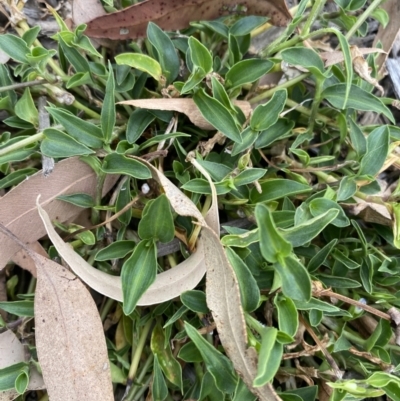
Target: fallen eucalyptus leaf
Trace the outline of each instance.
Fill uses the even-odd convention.
[[[122,39],[134,39],[146,36],[147,25],[149,21],[156,23],[162,30],[176,30],[188,27],[190,22],[194,20],[212,20],[244,8],[248,15],[270,16],[272,24],[279,26],[286,26],[292,18],[284,0],[247,0],[244,6],[238,5],[236,1],[228,0],[178,0],[169,2],[160,0],[147,0],[124,9],[95,19],[89,22],[85,33],[90,37],[97,38]]]
[[[83,210],[78,207],[56,199],[60,195],[79,193],[84,193],[95,196],[97,177],[93,170],[85,163],[74,157],[57,163],[53,172],[50,176],[44,177],[41,170],[28,179],[22,182],[0,199],[0,222],[25,243],[33,243],[46,234],[44,227],[40,223],[40,218],[37,212],[35,203],[37,196],[41,194],[41,203],[51,218],[62,223],[79,214]],[[0,232],[0,270],[4,266],[21,247],[5,235]],[[104,196],[115,183],[119,176],[109,175],[106,180],[103,189]]]
[[[118,104],[124,104],[134,106],[140,108],[154,110],[163,110],[174,111],[185,114],[193,124],[202,129],[207,130],[215,130],[215,127],[213,126],[203,117],[192,98],[175,98],[171,99],[167,98],[161,98],[159,99],[138,99],[119,102]],[[246,117],[248,118],[252,110],[250,102],[237,100],[232,103],[240,108]]]

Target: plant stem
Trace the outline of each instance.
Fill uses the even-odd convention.
[[[307,20],[304,25],[302,29],[302,33],[303,35],[307,35],[311,29],[312,25],[320,14],[325,4],[326,0],[315,0],[314,5],[313,5]]]
[[[0,156],[23,148],[27,146],[37,142],[43,139],[45,135],[41,132],[38,133],[33,135],[27,138],[26,138],[0,150]]]
[[[37,80],[19,83],[0,87],[0,93],[5,92],[11,90],[22,89],[28,87],[44,84],[49,82],[48,81],[44,79],[37,79]]]
[[[138,342],[137,347],[133,355],[131,364],[130,369],[128,375],[128,380],[134,381],[133,380],[136,375],[139,364],[148,334],[153,323],[154,322],[150,319],[145,325],[143,328]]]

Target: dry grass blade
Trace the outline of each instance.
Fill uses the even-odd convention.
[[[79,193],[84,193],[95,196],[97,178],[95,172],[85,163],[76,158],[70,158],[57,163],[53,173],[48,177],[43,177],[41,170],[24,181],[0,199],[0,222],[10,230],[25,243],[31,243],[43,237],[46,233],[36,209],[36,198],[40,193],[42,203],[50,217],[60,222],[64,222],[80,213],[83,209],[73,205],[56,199],[60,195]],[[13,255],[21,249],[19,245],[0,232],[0,270],[11,259]],[[103,195],[108,192],[118,178],[116,175],[108,175],[103,188]]]
[[[167,98],[161,98],[159,99],[139,99],[120,102],[117,104],[124,104],[146,109],[157,110],[165,110],[174,111],[185,114],[193,124],[202,129],[207,130],[215,130],[215,128],[203,117],[192,98],[175,98],[171,99]],[[234,101],[235,105],[241,108],[246,118],[248,118],[252,110],[250,103],[246,101]]]
[[[194,20],[212,20],[224,15],[237,11],[238,5],[236,1],[228,0],[179,0],[173,1],[151,0],[147,0],[120,11],[97,18],[88,23],[86,34],[91,37],[96,38],[123,39],[134,39],[146,36],[147,25],[149,21],[156,23],[159,27],[165,30],[176,30],[188,27],[190,22]],[[248,15],[261,15],[270,17],[272,24],[280,26],[286,26],[292,18],[284,0],[247,0],[245,3],[245,8]]]
[[[96,306],[89,292],[79,279],[64,267],[30,250],[14,235],[2,225],[1,230],[26,250],[35,262],[37,269],[37,284],[35,294],[35,328],[37,353],[47,391],[51,400],[87,401],[114,400],[110,369],[106,344],[101,320]]]

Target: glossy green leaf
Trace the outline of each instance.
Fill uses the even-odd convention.
[[[300,47],[283,50],[281,54],[283,60],[290,64],[295,65],[299,65],[307,69],[312,73],[318,78],[322,78],[325,74],[325,70],[323,62],[321,58],[318,53],[311,49]]]
[[[324,264],[325,261],[328,257],[337,243],[337,239],[334,239],[327,244],[315,254],[309,262],[307,266],[307,270],[311,273],[317,270],[320,266]]]
[[[276,340],[278,330],[273,327],[265,327],[262,334],[261,343],[261,347],[259,353],[259,358],[258,363],[257,374],[255,378],[253,383],[254,387],[260,387],[268,383],[274,377],[277,370],[276,364],[276,360],[273,359],[277,357],[276,343],[280,349],[281,345]],[[280,364],[280,356],[279,358],[279,363],[278,368]]]
[[[241,172],[233,179],[235,186],[239,187],[239,186],[251,184],[260,179],[265,175],[266,171],[265,169],[255,168],[249,168]]]
[[[80,155],[87,155],[95,153],[94,151],[83,144],[79,142],[69,135],[63,132],[52,128],[48,128],[43,131],[45,138],[41,144],[41,152],[45,155],[49,157],[62,158]]]
[[[238,378],[237,378],[233,368],[232,363],[228,358],[221,353],[203,337],[199,333],[196,329],[187,322],[185,322],[185,329],[187,334],[195,344],[199,350],[202,356],[208,371],[213,377],[219,390],[225,393],[231,394],[234,392]]]
[[[85,193],[77,193],[75,194],[65,195],[61,195],[56,198],[63,201],[64,201],[83,208],[89,208],[94,206],[95,204],[92,196],[89,195]]]
[[[106,156],[103,161],[102,170],[107,173],[116,174],[124,174],[129,175],[135,178],[142,179],[146,179],[151,178],[151,174],[149,169],[144,165],[136,160],[127,157],[123,155],[113,153]]]
[[[145,292],[154,281],[157,273],[157,250],[154,242],[142,240],[135,248],[130,258],[126,260],[122,267],[121,275],[123,298],[123,310],[126,315],[131,314],[134,310],[138,301]]]
[[[39,117],[38,110],[37,110],[30,92],[30,88],[26,88],[23,94],[20,98],[15,105],[15,113],[21,120],[26,121],[36,126],[38,125]]]
[[[15,381],[15,390],[16,390],[18,394],[24,394],[28,386],[29,382],[29,367],[25,366],[21,371],[17,377]]]
[[[240,143],[235,143],[232,149],[231,156],[235,156],[251,148],[258,136],[258,131],[254,131],[250,128],[252,127],[247,127],[243,130],[241,134],[242,142]]]
[[[234,396],[232,400],[233,401],[256,401],[257,397],[252,393],[242,379],[239,379],[235,392]]]
[[[380,99],[368,92],[355,85],[352,84],[346,108],[352,108],[359,111],[374,111],[380,114],[380,113],[384,115],[394,124],[394,118],[390,110],[384,105]],[[336,85],[330,86],[323,91],[322,96],[328,100],[334,107],[341,109],[343,105],[343,100],[346,94],[346,84],[334,84]]]
[[[338,214],[336,218],[330,223],[337,227],[345,227],[350,225],[350,221],[343,210],[341,206],[337,203],[329,199],[323,198],[317,198],[312,200],[309,204],[309,209],[312,215],[316,217],[326,212],[327,210],[334,209],[338,210]]]
[[[250,191],[250,199],[252,203],[267,202],[289,196],[309,192],[312,190],[311,187],[291,180],[277,178],[279,179],[270,179],[260,184],[262,192],[260,194],[255,187]]]
[[[240,61],[231,67],[225,76],[225,80],[227,88],[232,89],[247,83],[252,83],[256,81],[271,70],[274,65],[271,61],[267,60],[259,59],[249,59]]]
[[[343,201],[345,201],[352,197],[356,192],[357,190],[357,185],[355,181],[354,177],[344,176],[340,182],[339,187],[337,194],[337,200],[338,202]]]
[[[283,263],[275,263],[274,266],[275,271],[279,274],[282,286],[282,291],[284,295],[294,300],[304,301],[306,302],[310,300],[311,296],[311,279],[305,267],[301,264],[299,260],[292,256],[285,258]]]
[[[51,116],[56,120],[62,125],[64,126],[68,134],[76,140],[81,143],[89,147],[94,148],[101,148],[103,145],[103,135],[101,129],[95,125],[76,116],[69,112],[64,109],[52,107],[48,107],[47,109]]]
[[[165,194],[162,194],[155,199],[150,201],[146,204],[142,214],[142,218],[139,223],[138,232],[140,238],[149,240],[151,239],[165,243],[173,241],[175,228],[171,208],[168,198]]]
[[[297,310],[295,304],[292,299],[284,296],[280,294],[275,295],[274,303],[278,314],[278,318],[279,330],[280,330],[286,333],[290,336],[294,337],[297,332],[299,324],[299,319]]]
[[[250,120],[250,124],[251,128],[255,131],[262,131],[266,130],[270,127],[277,122],[280,114],[283,110],[287,99],[287,93],[286,89],[282,89],[276,91],[268,102],[264,104],[257,106],[252,115]]]
[[[91,83],[92,81],[91,77],[89,72],[80,72],[75,74],[68,80],[66,84],[66,88],[69,89],[79,86],[87,85]]]
[[[243,248],[246,248],[251,244],[259,241],[259,228],[246,232],[242,234],[229,234],[222,237],[221,241],[222,245],[227,246]]]
[[[18,184],[23,181],[36,172],[37,172],[37,169],[33,168],[23,168],[16,171],[12,172],[0,180],[0,189],[7,188]]]
[[[184,344],[180,350],[178,356],[178,358],[186,362],[192,362],[190,363],[199,362],[203,362],[202,356],[201,355],[198,349],[194,343],[193,342],[189,342],[185,344]]]
[[[238,36],[243,36],[251,33],[253,30],[267,21],[267,17],[255,16],[246,16],[241,18],[237,21],[230,27],[229,32],[231,35]]]
[[[232,115],[220,102],[206,94],[203,89],[199,89],[193,97],[194,101],[205,119],[218,130],[226,136],[236,142],[242,142],[239,129]]]
[[[173,355],[170,345],[170,343],[168,340],[166,346],[165,333],[164,329],[158,321],[153,329],[151,339],[151,349],[153,353],[158,359],[161,368],[166,378],[177,387],[182,390],[182,370],[180,365]]]
[[[26,300],[21,300],[23,301],[14,301],[0,302],[0,309],[5,311],[11,314],[19,316],[24,316],[33,317],[34,315],[34,302]]]
[[[136,53],[123,53],[116,56],[115,59],[116,63],[120,65],[128,65],[136,69],[144,72],[148,74],[158,81],[162,81],[164,79],[162,75],[162,68],[160,64],[155,60],[149,56],[144,54]]]
[[[155,120],[155,116],[148,111],[147,110],[138,108],[130,115],[126,131],[126,135],[127,141],[131,144],[135,143],[140,137],[150,124]]]
[[[213,99],[214,98],[217,100],[231,112],[232,112],[237,115],[237,112],[223,85],[216,77],[212,76],[211,78]]]
[[[158,59],[162,68],[163,74],[167,79],[166,83],[169,84],[175,80],[179,73],[180,63],[178,55],[172,42],[168,35],[161,29],[157,25],[150,21],[147,28],[147,38],[157,51]]]
[[[28,63],[28,59],[27,59],[26,55],[30,53],[30,51],[25,41],[17,36],[10,34],[2,34],[0,37],[0,48],[3,52],[7,54],[13,59],[21,63]]]
[[[188,191],[195,193],[203,194],[207,194],[210,195],[211,193],[211,188],[207,180],[199,178],[188,181],[181,188]],[[222,195],[230,192],[231,188],[227,186],[224,182],[220,183],[216,183],[215,186],[218,195]]]
[[[209,50],[200,42],[193,36],[190,36],[188,42],[190,51],[190,55],[193,65],[200,68],[207,74],[212,72],[213,62],[212,56]]]
[[[154,401],[163,401],[168,395],[168,388],[163,375],[158,359],[157,355],[154,356],[153,369],[152,394],[153,398]]]
[[[271,263],[280,262],[282,263],[285,258],[289,256],[292,250],[292,245],[286,240],[281,235],[276,227],[268,207],[260,203],[256,205],[255,215],[259,229],[260,243],[260,249],[264,259]]]
[[[99,261],[103,261],[115,259],[122,259],[131,252],[132,252],[135,246],[135,242],[128,240],[124,240],[120,241],[112,243],[106,247],[98,251],[95,256],[95,260]]]
[[[0,391],[10,390],[15,388],[15,383],[17,379],[21,373],[23,374],[28,366],[26,362],[19,362],[19,363],[0,369]]]
[[[327,313],[336,313],[341,311],[341,309],[329,303],[316,298],[311,298],[310,300],[306,301],[294,300],[295,307],[299,310],[316,310],[321,311]]]
[[[108,66],[109,72],[107,80],[106,87],[105,95],[101,112],[101,127],[105,143],[110,143],[112,136],[116,120],[115,97],[115,84],[113,71],[110,61]]]
[[[115,210],[118,214],[131,200],[130,185],[130,177],[128,177],[124,184],[120,187],[115,205]],[[124,225],[129,225],[132,215],[132,208],[130,208],[127,210],[118,217],[118,220]]]
[[[367,140],[367,149],[366,153],[361,160],[360,166],[359,175],[366,175],[375,176],[379,172],[383,165],[387,157],[389,151],[390,135],[388,128],[384,125],[379,127],[375,129],[368,135]]]
[[[220,391],[216,384],[216,380],[215,379],[210,372],[206,371],[202,379],[201,383],[200,394],[198,400],[199,401],[207,400],[212,401],[219,401],[224,399],[224,392]]]
[[[294,121],[284,118],[279,118],[276,123],[271,126],[266,130],[261,132],[260,133],[255,143],[255,148],[260,149],[268,146],[278,140],[291,135],[291,132],[295,125]]]
[[[190,290],[182,293],[180,297],[183,304],[189,309],[195,312],[200,313],[206,314],[210,312],[207,306],[205,293],[203,291],[195,290]]]
[[[286,229],[282,229],[280,232],[283,238],[287,241],[291,243],[293,247],[301,246],[306,244],[313,239],[329,224],[338,216],[339,212],[337,209],[330,209],[324,213],[292,228]]]
[[[258,285],[249,268],[237,254],[230,248],[226,248],[226,253],[229,261],[234,270],[236,276],[238,281],[241,299],[241,301],[244,311],[249,312],[253,312],[259,306],[260,296]]]
[[[191,74],[188,79],[183,86],[180,91],[181,95],[185,94],[191,91],[196,87],[198,86],[200,82],[202,82],[206,75],[205,71],[201,68],[195,65]]]

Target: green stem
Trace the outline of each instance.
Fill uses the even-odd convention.
[[[267,98],[269,98],[278,90],[282,89],[289,88],[300,82],[301,82],[311,74],[307,73],[303,73],[305,74],[301,74],[294,78],[272,88],[250,99],[249,102],[252,104],[256,103]]]
[[[326,1],[327,0],[315,0],[314,5],[313,5],[308,18],[304,25],[302,29],[302,33],[303,35],[307,35],[311,29],[312,25],[321,13]]]
[[[101,311],[101,321],[104,322],[108,314],[112,307],[115,303],[115,300],[111,299],[112,298],[107,298],[107,300],[104,305]]]
[[[83,111],[89,116],[92,118],[97,119],[101,119],[101,118],[100,114],[99,114],[87,107],[80,103],[79,101],[75,100],[71,105]]]
[[[363,14],[357,17],[354,24],[350,29],[345,36],[348,40],[353,36],[361,25],[365,22],[367,18],[369,18],[372,13],[384,0],[374,0],[368,7],[364,12]]]
[[[0,150],[0,156],[23,148],[27,146],[37,142],[43,139],[44,139],[44,134],[41,132],[38,133],[33,135],[27,138],[26,138]]]
[[[321,96],[323,88],[323,84],[324,80],[320,79],[316,79],[314,98],[311,109],[311,114],[310,114],[308,130],[311,134],[313,133],[314,125],[317,118],[319,106],[322,100],[322,96]]]
[[[104,173],[100,173],[97,178],[96,194],[95,199],[95,204],[96,206],[100,206],[101,204],[103,188],[106,176],[106,174]],[[97,225],[100,221],[100,210],[96,209],[97,208],[92,208],[91,221],[93,225]]]
[[[139,364],[141,357],[145,344],[148,334],[153,323],[153,321],[149,320],[145,325],[142,330],[137,346],[137,347],[133,355],[131,364],[130,369],[128,375],[128,380],[134,381],[133,380],[136,375]]]
[[[246,313],[245,314],[245,318],[246,322],[250,328],[256,331],[261,335],[262,335],[265,330],[265,329],[264,325],[260,323],[257,319],[253,318],[250,314]]]
[[[305,115],[311,116],[311,110],[307,108],[288,98],[286,101],[286,105]],[[324,115],[317,113],[316,116],[317,119],[329,125],[335,126],[336,128],[336,123],[330,118]]]

